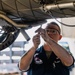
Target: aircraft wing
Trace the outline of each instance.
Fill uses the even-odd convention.
[[[24,30],[25,28],[25,30],[35,26],[40,25],[46,22],[46,19],[51,19],[62,18],[75,17],[75,0],[0,0],[0,27],[1,25],[0,30],[0,50],[2,50],[9,46],[14,42],[18,35],[20,31],[23,33],[27,40],[29,40],[30,39]]]

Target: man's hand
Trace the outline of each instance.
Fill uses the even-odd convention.
[[[48,38],[49,40],[50,38],[47,33],[45,29],[40,28],[38,29],[34,32],[38,32],[42,38],[43,38],[45,42],[48,42]]]
[[[35,48],[37,48],[39,46],[40,42],[40,36],[41,35],[37,34],[33,37],[33,43]]]

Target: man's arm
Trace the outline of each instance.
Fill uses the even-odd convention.
[[[35,47],[32,47],[29,51],[22,56],[19,63],[19,69],[22,70],[27,70],[29,67],[32,60],[33,56],[35,52]]]
[[[73,57],[66,51],[68,50],[66,50],[58,44],[57,43],[57,42],[53,40],[53,39],[49,37],[47,33],[44,29],[40,29],[40,34],[44,40],[45,41],[47,42],[51,49],[58,58],[60,58],[60,59],[64,65],[68,66],[72,65],[74,61],[73,62]]]
[[[38,34],[34,36],[33,39],[33,47],[25,54],[24,54],[20,60],[19,65],[19,69],[22,70],[27,70],[29,68],[31,61],[32,63],[33,56],[35,52],[38,47],[38,46],[40,43],[40,38],[39,34]]]
[[[49,39],[48,43],[50,47],[54,53],[59,59],[60,57],[60,59],[64,65],[68,66],[72,65],[74,61],[72,56],[66,51],[68,50],[66,50],[54,41],[50,39]]]

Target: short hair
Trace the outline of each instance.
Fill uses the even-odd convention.
[[[46,28],[49,27],[47,26],[52,24],[58,26],[59,30],[59,33],[61,33],[61,29],[59,25],[55,22],[51,22],[47,24]]]

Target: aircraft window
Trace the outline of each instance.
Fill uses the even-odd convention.
[[[57,42],[68,51],[70,51],[70,49],[68,43],[69,42]]]

